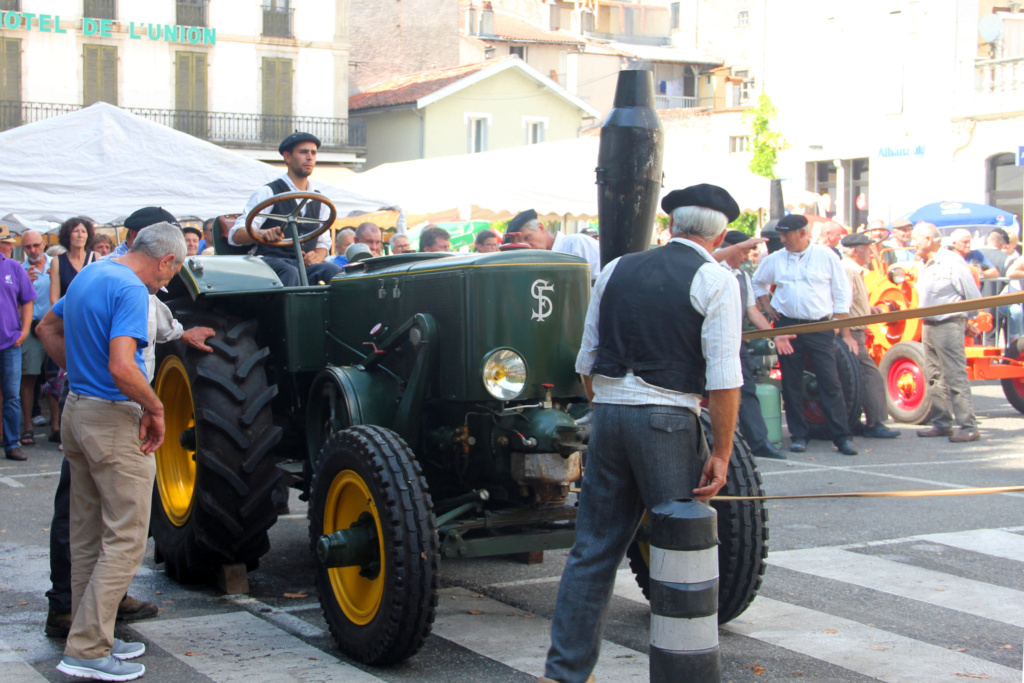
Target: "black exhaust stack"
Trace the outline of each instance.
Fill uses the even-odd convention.
[[[647,250],[651,244],[654,220],[661,194],[663,174],[662,169],[664,138],[663,128],[654,108],[653,72],[645,70],[623,70],[619,74],[613,109],[601,128],[597,178],[601,262],[602,266],[622,255]]]

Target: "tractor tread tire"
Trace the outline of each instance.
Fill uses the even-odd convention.
[[[360,425],[336,433],[324,444],[310,485],[309,534],[314,556],[317,542],[323,534],[325,499],[336,476],[345,469],[355,471],[371,490],[385,539],[385,583],[381,604],[372,620],[364,626],[355,625],[345,617],[334,596],[327,569],[316,558],[316,579],[323,616],[339,649],[357,661],[373,665],[387,665],[402,662],[418,652],[431,632],[438,600],[440,550],[431,497],[420,465],[404,440],[392,431],[376,426]]]
[[[851,428],[860,421],[862,411],[864,386],[858,358],[850,350],[842,340],[840,335],[837,335],[834,345],[837,369],[847,409],[847,425]],[[832,441],[829,431],[827,422],[817,423],[808,422],[808,434],[811,439]]]
[[[723,624],[736,618],[746,610],[757,595],[763,580],[768,552],[768,517],[763,501],[716,502],[712,500],[717,516],[719,571],[719,596],[718,623]],[[734,496],[763,496],[762,481],[750,448],[737,429],[735,434],[727,482],[721,494]],[[645,598],[650,599],[650,577],[648,563],[638,542],[634,540],[627,550],[629,566]],[[701,419],[709,448],[713,447],[709,412],[702,410]]]
[[[215,352],[205,353],[178,341],[163,345],[158,351],[160,363],[169,355],[178,356],[188,372],[195,415],[197,449],[192,508],[186,521],[180,528],[171,522],[164,511],[158,488],[154,486],[151,530],[168,574],[180,581],[210,579],[223,565],[241,563],[251,570],[258,568],[259,560],[269,549],[268,529],[277,521],[277,511],[271,497],[282,475],[269,453],[281,438],[281,428],[273,424],[270,406],[261,398],[277,385],[268,386],[266,372],[249,372],[243,382],[234,380],[237,370],[262,350],[256,339],[255,321],[240,322],[205,312],[180,316],[186,327],[201,324],[214,328],[217,336],[207,341]],[[243,419],[257,402],[263,402],[247,425]],[[168,442],[178,435],[167,435]]]
[[[1002,378],[1001,385],[1005,396],[1010,404],[1020,413],[1024,413],[1024,385],[1019,378]],[[1011,341],[1004,354],[1008,358],[1024,361],[1024,337]]]

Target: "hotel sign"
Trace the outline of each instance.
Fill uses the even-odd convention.
[[[113,20],[83,17],[80,31],[83,36],[93,36],[105,38],[113,37],[113,32],[126,30],[129,39],[134,39],[192,44],[216,45],[216,28],[140,22],[128,22],[127,29],[123,29],[124,23]],[[4,11],[0,17],[0,28],[7,30],[22,30],[43,33],[69,33],[68,24],[62,25],[62,18],[58,15],[40,14],[24,12]]]

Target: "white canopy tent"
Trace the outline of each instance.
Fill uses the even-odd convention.
[[[26,219],[86,215],[100,223],[122,219],[142,206],[159,205],[176,215],[196,215],[204,218],[241,211],[252,191],[283,173],[280,169],[124,111],[109,104],[97,103],[83,110],[0,132],[0,216],[14,213]],[[394,202],[327,185],[316,185],[321,192],[335,203],[340,218],[354,212],[367,213],[394,206]],[[393,188],[379,197],[391,196]]]

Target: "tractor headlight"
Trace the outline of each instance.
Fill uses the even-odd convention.
[[[505,401],[514,399],[522,392],[526,385],[527,367],[524,358],[511,349],[504,348],[492,351],[485,357],[483,367],[483,382],[486,389],[494,398]]]
[[[900,285],[906,280],[906,272],[903,268],[897,267],[892,267],[888,273],[888,278],[893,284]]]

